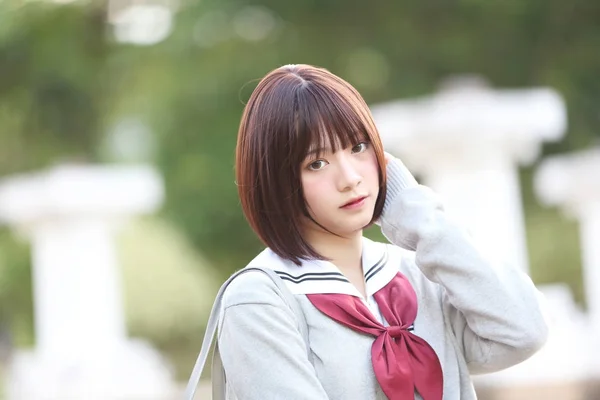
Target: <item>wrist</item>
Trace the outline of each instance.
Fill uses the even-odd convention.
[[[386,187],[386,197],[384,205],[384,213],[388,210],[400,192],[405,189],[418,186],[418,183],[413,176],[400,159],[392,157],[387,164],[386,171],[387,178]]]

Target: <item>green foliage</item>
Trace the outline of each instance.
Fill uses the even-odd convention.
[[[10,8],[10,2],[1,3],[0,29],[0,135],[2,142],[0,149],[0,174],[31,169],[46,165],[60,159],[94,159],[95,146],[102,129],[103,109],[107,94],[106,75],[106,59],[109,45],[105,38],[104,9],[58,6],[45,3],[29,3],[17,8]]]
[[[29,246],[13,237],[6,229],[1,229],[0,234],[0,328],[10,325],[15,345],[31,345],[33,341],[33,304],[31,272],[29,265]]]
[[[532,179],[533,173],[532,168],[526,168],[521,175],[523,195],[526,206],[525,220],[530,267],[530,275],[536,283],[541,284],[559,282],[564,282],[571,288],[576,302],[585,305],[585,298],[581,260],[581,251],[579,243],[578,224],[575,220],[566,216],[558,210],[545,208],[535,201]]]
[[[180,378],[184,379],[195,360],[198,350],[201,346],[202,333],[209,315],[220,281],[214,272],[198,253],[172,224],[158,218],[142,218],[131,222],[120,234],[118,244],[125,309],[129,336],[143,337],[151,341],[160,348],[167,358],[172,361]]]

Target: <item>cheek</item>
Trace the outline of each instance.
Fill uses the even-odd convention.
[[[375,153],[373,151],[365,161],[363,168],[364,174],[371,182],[375,181],[378,185],[379,177],[379,165]]]
[[[319,208],[324,206],[325,202],[324,200],[329,192],[327,180],[323,179],[320,179],[316,176],[311,176],[307,177],[303,177],[301,181],[304,195],[308,208],[314,212],[318,212]]]
[[[318,180],[309,178],[302,178],[302,187],[305,199],[307,202],[310,208],[314,208],[315,201],[317,197],[320,190],[321,184]]]

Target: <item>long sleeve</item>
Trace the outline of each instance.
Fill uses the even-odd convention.
[[[304,341],[298,328],[298,324],[292,311],[278,294],[278,289],[268,277],[260,273],[247,273],[236,278],[225,292],[222,317],[220,323],[218,343],[229,386],[238,400],[274,400],[284,398],[291,400],[324,400],[328,398],[308,358]]]
[[[437,196],[429,188],[411,182],[405,176],[407,172],[399,160],[393,159],[388,165],[389,193],[381,220],[382,233],[394,244],[415,252],[414,260],[416,265],[427,279],[440,285],[445,317],[451,326],[472,373],[490,372],[509,367],[530,357],[545,343],[548,330],[540,304],[539,293],[528,276],[515,268],[497,264],[480,252],[464,229],[448,218]]]

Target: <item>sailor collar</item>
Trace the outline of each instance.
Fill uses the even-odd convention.
[[[256,257],[249,265],[267,267],[273,269],[284,282],[289,290],[295,294],[329,294],[334,293],[351,295],[362,298],[360,293],[332,262],[319,260],[304,260],[301,266],[296,265],[290,261],[282,259],[271,250],[267,248]],[[372,241],[363,237],[362,267],[365,280],[367,297],[371,296],[391,281],[398,271],[400,263],[398,252],[390,252],[389,245]]]

